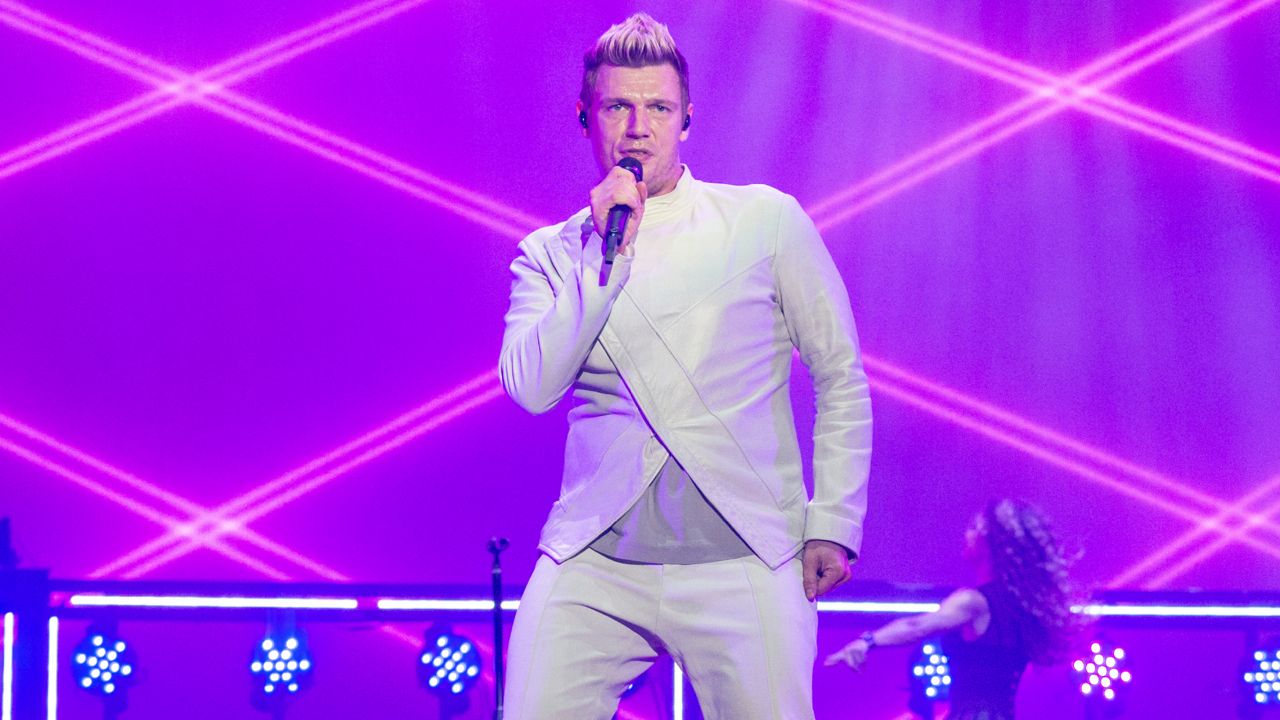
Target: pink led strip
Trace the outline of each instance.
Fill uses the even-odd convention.
[[[1097,93],[1271,5],[1278,0],[1257,0],[1229,13],[1206,20],[1213,13],[1237,2],[1217,2],[1191,13],[1091,63],[1081,69],[969,125],[887,167],[868,178],[809,207],[820,228],[828,228],[841,223],[988,148],[1081,102],[1082,95],[1091,100]],[[1280,183],[1280,170],[1254,162],[1249,158],[1275,158],[1263,152],[1197,128],[1189,132],[1206,144],[1209,138],[1217,138],[1217,150],[1207,144],[1190,147],[1192,141],[1139,119],[1141,112],[1132,117],[1113,116],[1108,119],[1136,130],[1139,126],[1167,141]],[[787,0],[824,13],[832,9],[813,0]],[[1191,129],[1191,125],[1170,119],[1165,123],[1177,128]],[[1232,150],[1240,155],[1227,157]]]
[[[1084,76],[1084,70],[1063,79],[1032,65],[1014,60],[978,46],[858,3],[839,0],[820,0],[802,3],[809,8],[902,45],[913,48],[1032,93],[1009,107],[1021,110],[1042,102],[1053,100],[1212,160],[1274,182],[1280,182],[1280,157],[1170,116],[1141,106],[1105,92],[1103,88],[1080,84],[1073,79]],[[1232,5],[1232,0],[1207,5],[1175,21],[1177,28],[1197,22]],[[829,200],[814,207],[815,212],[826,211]]]
[[[7,177],[187,103],[196,105],[437,206],[508,237],[522,238],[538,220],[481,194],[453,184],[348,139],[322,129],[229,90],[229,86],[339,38],[393,16],[426,0],[406,0],[383,9],[384,2],[372,3],[380,11],[349,26],[336,25],[336,21],[323,21],[326,33],[299,31],[290,36],[312,36],[308,42],[280,49],[289,42],[279,40],[243,54],[201,73],[189,74],[7,0],[0,0],[0,21],[155,87],[153,92],[103,112],[0,156],[0,178]],[[355,11],[339,14],[348,19]]]

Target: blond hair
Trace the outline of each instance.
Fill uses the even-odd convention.
[[[640,12],[609,28],[584,55],[584,69],[580,98],[584,105],[590,105],[595,86],[598,70],[603,65],[635,68],[669,64],[676,70],[681,85],[682,99],[681,113],[685,111],[689,103],[688,65],[665,24],[660,23],[646,13]]]

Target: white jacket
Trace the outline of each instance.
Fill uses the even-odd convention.
[[[605,279],[601,274],[603,245],[586,208],[563,223],[534,231],[520,244],[500,360],[500,376],[508,395],[534,414],[548,410],[573,388],[562,488],[542,533],[540,548],[559,562],[577,554],[625,513],[672,453],[713,505],[763,561],[776,568],[797,554],[807,539],[830,539],[857,554],[861,542],[871,446],[870,400],[846,288],[815,227],[794,198],[764,185],[734,186],[696,181],[687,168],[672,193],[648,200],[632,258],[619,255]],[[816,396],[813,500],[806,493],[789,392],[793,347],[812,374]]]

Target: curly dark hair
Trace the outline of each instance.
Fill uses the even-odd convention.
[[[1012,594],[1022,611],[1018,624],[1033,661],[1043,664],[1059,661],[1065,657],[1076,634],[1082,629],[1083,621],[1071,608],[1078,599],[1068,573],[1078,555],[1068,552],[1057,538],[1046,515],[1036,507],[1022,500],[1000,499],[989,503],[983,512],[994,577]]]

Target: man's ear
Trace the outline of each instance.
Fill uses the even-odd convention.
[[[693,109],[693,103],[689,103],[686,107],[681,132],[679,138],[682,142],[687,139],[692,119]]]
[[[582,101],[578,100],[575,105],[575,108],[577,112],[577,118],[582,130],[583,136],[588,138],[589,134],[589,123],[586,109]]]

